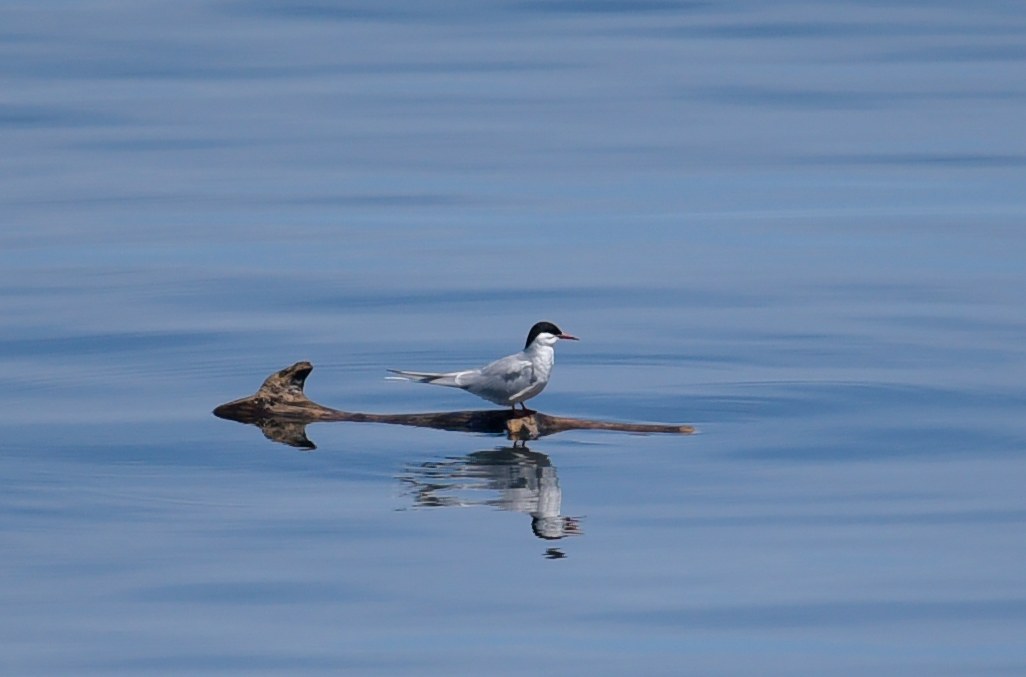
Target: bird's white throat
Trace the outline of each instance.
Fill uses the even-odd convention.
[[[535,370],[535,376],[538,380],[547,381],[554,363],[554,348],[550,345],[546,345],[539,341],[534,341],[525,353],[534,366]]]

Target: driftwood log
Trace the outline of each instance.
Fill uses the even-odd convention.
[[[323,406],[308,399],[303,390],[305,381],[314,367],[311,363],[304,361],[270,375],[254,395],[218,406],[213,413],[221,418],[259,426],[269,439],[300,448],[312,449],[316,446],[306,437],[305,426],[310,423],[339,421],[384,423],[468,432],[489,433],[505,433],[510,439],[519,440],[535,439],[563,431],[578,429],[606,430],[639,433],[664,433],[687,434],[694,432],[693,427],[685,425],[655,425],[594,421],[552,416],[529,410],[525,413],[502,409],[492,410],[405,414],[373,414],[348,412]]]

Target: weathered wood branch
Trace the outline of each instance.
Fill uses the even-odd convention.
[[[577,429],[592,429],[644,433],[664,433],[687,434],[694,432],[693,427],[685,425],[654,425],[595,421],[561,417],[530,411],[525,414],[508,410],[492,410],[405,414],[375,414],[348,412],[323,406],[308,399],[303,390],[306,379],[313,369],[313,364],[303,361],[270,375],[254,395],[218,406],[213,413],[220,418],[258,425],[269,439],[303,448],[316,448],[305,436],[305,425],[309,423],[339,421],[385,423],[458,431],[486,433],[505,433],[512,439],[534,439],[560,432]]]

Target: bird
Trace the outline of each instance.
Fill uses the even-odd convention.
[[[561,339],[578,341],[577,337],[564,333],[552,322],[542,321],[533,325],[528,334],[524,350],[499,359],[479,368],[445,373],[429,373],[388,369],[397,376],[387,378],[458,388],[462,389],[495,404],[511,407],[516,413],[516,404],[520,404],[524,412],[529,411],[523,402],[540,394],[548,383],[554,361],[554,344]]]

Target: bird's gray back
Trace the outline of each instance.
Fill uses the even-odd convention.
[[[539,379],[532,362],[522,353],[523,352],[501,358],[478,369],[464,373],[461,386],[470,392],[494,403],[506,405],[512,404],[512,398],[538,384]]]

